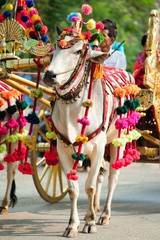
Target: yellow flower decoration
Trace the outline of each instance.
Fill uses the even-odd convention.
[[[112,142],[112,143],[115,147],[124,146],[125,146],[126,142],[126,139],[120,138],[116,138],[118,139],[114,139]]]
[[[55,132],[47,132],[46,134],[47,138],[51,139],[56,140],[57,137],[56,136]]]
[[[82,142],[84,144],[88,141],[88,137],[82,136],[77,136],[76,138],[76,142]]]
[[[78,36],[82,41],[84,38],[85,37],[81,34],[79,34]]]
[[[59,35],[62,36],[60,35],[65,35],[66,33],[66,31],[61,31],[63,32]]]
[[[42,88],[38,88],[36,89],[31,89],[30,91],[30,95],[32,98],[36,97],[37,99],[41,99],[43,95],[43,93]]]
[[[35,148],[36,142],[36,137],[34,136],[26,136],[23,140],[22,138],[22,142],[24,146],[24,147],[28,148],[29,151],[31,151]]]
[[[87,23],[87,29],[91,30],[95,29],[96,23],[94,19],[89,19],[89,21]]]

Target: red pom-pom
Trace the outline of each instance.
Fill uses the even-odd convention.
[[[68,172],[67,175],[68,180],[72,180],[75,181],[79,179],[80,178],[76,175],[77,173],[77,171],[75,170],[71,170],[69,174]]]
[[[104,28],[104,26],[102,22],[100,21],[96,23],[96,30],[102,31]]]
[[[2,23],[5,19],[3,15],[0,15],[0,23]]]
[[[0,165],[0,171],[4,170],[4,166],[1,162]]]
[[[16,161],[23,161],[25,159],[26,147],[25,149],[22,145],[22,147],[19,151],[18,148],[15,148],[15,152],[13,154],[16,159]]]
[[[40,31],[41,34],[46,34],[48,30],[47,26],[43,26]]]
[[[87,4],[83,4],[82,7],[82,11],[84,15],[90,15],[88,14],[92,13],[92,7],[91,6]]]
[[[20,164],[18,165],[18,169],[22,174],[33,175],[33,173],[34,173],[32,169],[34,168],[29,164],[31,163],[25,162],[24,164]]]
[[[124,159],[125,159],[125,162],[124,167],[125,167],[131,164],[133,160],[132,156],[128,154],[127,154]]]
[[[92,35],[90,31],[87,32],[82,33],[82,35],[83,35],[85,39],[90,40],[91,36]]]
[[[4,158],[4,162],[10,163],[11,162],[15,162],[16,160],[16,159],[13,154],[9,154]]]
[[[34,25],[38,24],[38,23],[42,25],[43,25],[43,22],[39,19],[37,19],[34,23]]]
[[[57,154],[53,151],[49,151],[45,153],[44,156],[46,159],[46,163],[49,165],[53,165],[54,166],[58,164],[59,162],[58,157],[57,159]]]

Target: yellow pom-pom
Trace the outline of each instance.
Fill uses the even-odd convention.
[[[29,33],[34,30],[31,28],[26,28],[25,31],[25,35],[28,35],[29,37]]]
[[[87,23],[87,29],[91,30],[95,29],[96,23],[93,19],[90,19]]]
[[[32,23],[33,23],[40,18],[39,17],[39,16],[34,14],[31,18]]]
[[[11,11],[13,10],[13,5],[10,3],[8,3],[5,7],[6,10]]]
[[[84,38],[85,37],[81,34],[79,34],[78,36],[82,41]]]
[[[35,10],[35,8],[33,7],[29,8],[28,7],[28,12],[29,14],[31,10]]]

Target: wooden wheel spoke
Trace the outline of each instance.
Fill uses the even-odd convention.
[[[50,166],[48,177],[46,185],[46,188],[45,190],[48,194],[48,190],[50,185],[51,179],[53,172],[53,166]]]
[[[43,157],[41,160],[36,163],[37,168],[38,167],[43,163],[45,162],[45,158]]]
[[[42,132],[39,128],[38,132],[48,143],[49,141],[49,140],[46,136],[44,132]]]
[[[62,175],[62,170],[61,165],[59,162],[58,169],[58,174],[60,187],[61,193],[63,193],[63,188]]]
[[[57,177],[58,165],[57,165],[55,166],[54,167],[53,183],[53,196],[57,195],[56,194],[56,189]]]
[[[45,166],[41,175],[39,179],[40,181],[40,183],[43,179],[49,168],[49,167],[46,163],[46,166]]]
[[[50,131],[51,128],[48,121],[46,116],[44,114],[43,118],[46,125],[47,130]]]

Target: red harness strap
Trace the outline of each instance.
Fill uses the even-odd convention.
[[[0,91],[5,91],[6,90],[11,91],[13,89],[4,83],[0,81],[0,86],[4,87],[6,89],[4,89],[0,87]]]

